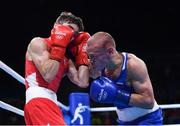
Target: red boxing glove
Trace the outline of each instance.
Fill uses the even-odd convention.
[[[90,37],[89,33],[85,32],[80,32],[75,39],[73,43],[73,48],[72,46],[71,51],[75,57],[75,62],[77,66],[84,65],[88,65],[89,63],[88,56],[86,52],[87,41]]]
[[[68,26],[63,25],[59,24],[55,24],[53,29],[51,31],[51,36],[50,36],[52,43],[52,48],[50,54],[50,58],[58,61],[61,61],[64,57],[67,45],[69,44],[74,34],[74,33],[73,29]]]

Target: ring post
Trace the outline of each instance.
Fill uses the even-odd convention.
[[[71,121],[71,125],[89,125],[91,124],[91,120],[90,105],[89,94],[87,93],[71,93],[69,97],[70,113],[72,118]]]

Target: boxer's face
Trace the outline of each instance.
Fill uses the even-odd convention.
[[[87,53],[89,57],[91,65],[96,69],[99,70],[103,70],[106,65],[108,62],[108,56],[106,50],[101,48],[96,47],[88,45],[87,48]]]

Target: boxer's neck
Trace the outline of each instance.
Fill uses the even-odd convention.
[[[123,62],[123,57],[121,53],[117,53],[112,59],[112,62],[108,64],[110,65],[107,66],[107,70],[109,71],[113,71],[121,67]]]

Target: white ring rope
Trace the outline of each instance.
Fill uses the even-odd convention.
[[[20,75],[5,64],[1,61],[0,62],[0,68],[2,69],[9,74],[19,81],[23,84],[25,84],[25,79]],[[18,114],[23,116],[24,114],[23,110],[21,110],[8,104],[1,101],[0,102],[0,107],[7,110]],[[115,107],[97,107],[95,108],[90,108],[90,111],[93,112],[103,112],[112,111],[116,111],[117,108]],[[158,105],[163,109],[170,109],[175,108],[173,109],[177,108],[180,108],[180,104],[165,104],[163,105]],[[67,111],[69,111],[69,106],[66,106],[64,105],[60,102],[58,102],[58,106],[59,106],[63,109]]]
[[[24,111],[10,105],[1,101],[0,102],[0,107],[4,109],[15,113],[19,115],[24,116]],[[116,111],[117,108],[115,107],[98,107],[94,108],[90,108],[90,111],[93,112],[109,112],[112,111],[110,112]],[[168,104],[164,105],[161,105],[159,106],[163,109],[171,109],[174,108],[172,109],[179,108],[180,108],[180,104]]]
[[[0,62],[0,68],[2,69],[16,79],[23,84],[25,84],[25,79],[16,72],[13,70],[11,68],[1,61]]]
[[[97,107],[95,108],[90,108],[90,111],[93,112],[103,112],[112,111],[116,111],[117,108],[115,107]],[[162,105],[158,105],[163,109],[173,109],[180,108],[180,104],[166,104]]]
[[[0,101],[0,107],[4,109],[15,113],[19,115],[24,116],[24,111],[19,109],[4,102]]]

